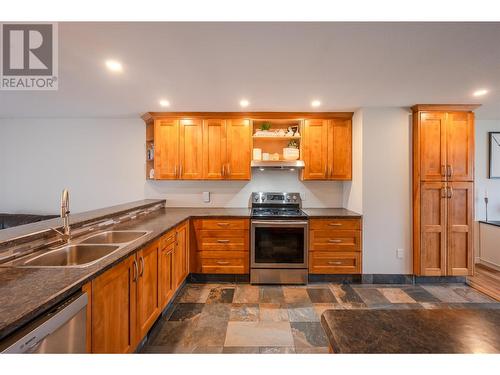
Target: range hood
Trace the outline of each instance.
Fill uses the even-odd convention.
[[[285,169],[289,170],[298,169],[304,168],[304,161],[300,160],[286,161],[288,160],[273,161],[269,161],[251,160],[251,168],[268,169]]]

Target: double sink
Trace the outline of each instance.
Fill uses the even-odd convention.
[[[147,231],[132,230],[126,231],[115,231],[111,230],[95,234],[75,244],[68,244],[64,246],[53,249],[37,252],[26,257],[4,264],[6,266],[43,268],[62,267],[87,267],[112,254],[127,245],[145,236],[151,232]]]

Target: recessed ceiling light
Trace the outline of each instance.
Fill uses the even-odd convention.
[[[484,89],[478,89],[480,90],[476,90],[473,94],[473,96],[477,97],[485,95],[488,93],[488,90]]]
[[[106,60],[105,64],[108,69],[113,72],[121,72],[123,71],[123,67],[122,65],[119,61],[113,60]]]
[[[163,99],[159,101],[159,104],[163,107],[168,107],[170,106],[170,102],[167,100]]]
[[[248,100],[247,99],[243,99],[239,101],[241,102],[239,103],[241,107],[246,107],[250,104]]]
[[[315,107],[319,107],[321,104],[322,103],[318,100],[314,100],[311,102],[311,106],[317,108]]]

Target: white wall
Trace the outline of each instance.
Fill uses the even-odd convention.
[[[139,119],[0,119],[0,212],[55,214],[59,212],[61,190],[66,187],[70,189],[71,212],[79,212],[136,200],[144,198],[144,149],[145,135],[143,122]]]
[[[410,118],[408,110],[400,108],[363,108],[363,151],[362,155],[363,165],[362,188],[363,220],[363,273],[407,274],[411,272],[412,265],[411,242],[411,146]],[[397,259],[396,254],[398,247],[405,250],[404,259]]]
[[[500,179],[488,179],[488,161],[489,157],[488,132],[492,131],[496,131],[500,132],[500,120],[495,121],[489,120],[476,120],[475,129],[475,216],[476,220],[485,220],[485,206],[484,199],[485,189],[488,190],[489,203],[488,204],[488,220],[500,220]]]
[[[359,213],[363,213],[363,152],[363,113],[361,109],[354,113],[352,121],[352,180],[344,183],[343,194],[343,207]]]

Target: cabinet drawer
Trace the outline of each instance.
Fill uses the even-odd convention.
[[[311,230],[327,230],[332,229],[337,230],[342,229],[357,230],[361,230],[361,219],[310,219],[309,226]]]
[[[361,254],[357,252],[341,252],[337,253],[325,252],[313,252],[309,254],[309,272],[313,274],[357,274],[361,273]]]
[[[171,244],[175,242],[176,235],[175,230],[171,230],[165,234],[160,238],[160,250],[164,249],[167,247]]]
[[[357,230],[312,230],[310,233],[310,251],[361,251],[361,232]]]
[[[248,273],[249,256],[248,252],[235,251],[230,253],[222,251],[203,251],[198,253],[199,263],[199,272],[204,273],[227,274],[243,274]]]
[[[207,250],[231,250],[248,251],[249,245],[249,234],[247,230],[199,230],[197,233],[198,250],[202,251]]]
[[[196,225],[197,229],[208,230],[233,230],[235,229],[240,230],[249,228],[249,223],[248,219],[202,219],[197,221]]]

